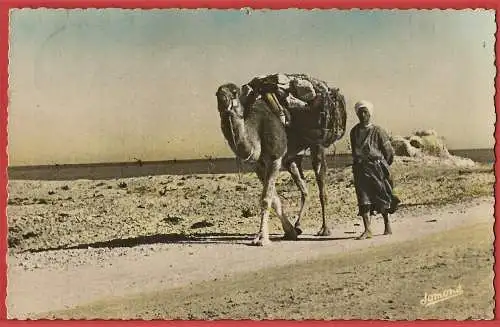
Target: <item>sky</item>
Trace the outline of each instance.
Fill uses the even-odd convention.
[[[489,148],[494,147],[494,47],[496,26],[493,10],[374,10],[290,10],[270,11],[219,10],[17,9],[10,12],[8,137],[9,166],[133,161],[135,157],[146,160],[193,159],[209,157],[234,157],[222,135],[214,93],[219,85],[230,81],[240,85],[259,75],[280,72],[305,73],[321,79],[340,89],[347,99],[348,131],[357,121],[353,108],[355,101],[365,99],[374,103],[373,121],[394,135],[408,135],[419,129],[435,129],[450,149]],[[346,150],[347,136],[338,143],[338,151]]]

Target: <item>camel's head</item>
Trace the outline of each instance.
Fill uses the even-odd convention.
[[[236,113],[242,116],[242,109],[240,103],[240,99],[241,92],[240,88],[236,85],[232,83],[229,83],[222,85],[218,88],[216,93],[218,108],[220,114]]]

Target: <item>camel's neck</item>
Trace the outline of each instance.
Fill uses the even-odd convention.
[[[240,158],[246,160],[253,160],[257,159],[258,155],[258,149],[256,149],[255,142],[252,142],[249,131],[250,128],[246,123],[245,119],[240,115],[236,114],[233,112],[226,116],[222,121],[222,126],[224,134],[232,149],[235,154]]]

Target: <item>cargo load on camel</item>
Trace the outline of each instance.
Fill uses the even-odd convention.
[[[346,128],[346,120],[345,101],[338,88],[331,88],[323,81],[304,74],[292,74],[279,73],[252,78],[250,82],[242,86],[242,102],[248,109],[257,98],[262,97],[273,111],[289,129],[294,129],[294,118],[299,119],[305,115],[315,115],[315,126],[309,126],[308,142],[322,144],[327,147],[344,136]]]

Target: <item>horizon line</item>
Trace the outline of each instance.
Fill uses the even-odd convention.
[[[195,158],[156,160],[142,160],[139,158],[128,161],[112,161],[94,162],[72,163],[62,163],[23,165],[7,165],[7,169],[12,168],[16,169],[29,168],[66,167],[73,166],[106,166],[129,165],[140,165],[138,166],[146,165],[168,163],[183,163],[201,161],[232,160],[236,160],[236,157],[216,157],[205,156],[205,157]],[[491,148],[471,148],[449,149],[447,150],[451,152],[462,151],[480,150],[485,151],[493,151],[494,157],[496,157],[495,152],[495,147]],[[325,154],[330,157],[335,156],[342,156],[349,155],[350,151],[340,151],[334,154],[330,153]],[[309,157],[309,154],[305,153],[303,157]]]

